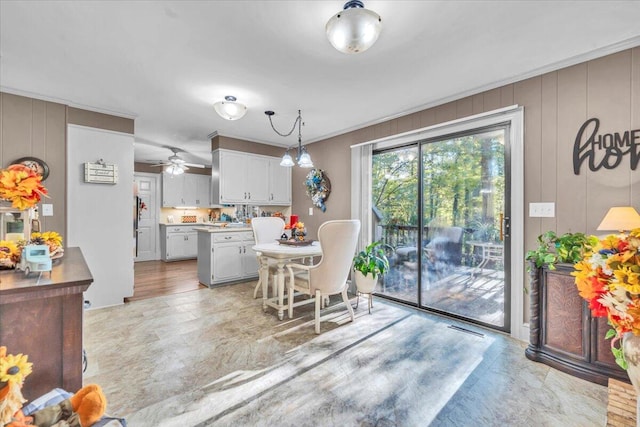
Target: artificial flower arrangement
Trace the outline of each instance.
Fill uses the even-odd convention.
[[[9,423],[13,420],[13,416],[22,406],[25,400],[22,395],[21,390],[25,377],[29,375],[32,371],[32,363],[28,363],[28,356],[21,354],[14,355],[8,354],[5,346],[0,346],[0,425],[4,425]]]
[[[38,245],[45,244],[49,246],[49,252],[51,257],[57,257],[61,256],[64,250],[62,245],[63,241],[62,236],[58,233],[54,231],[47,231],[42,233],[38,232],[32,232],[29,244]]]
[[[619,366],[626,370],[628,366],[621,348],[621,338],[626,333],[631,333],[640,337],[640,228],[632,230],[628,235],[610,235],[602,239],[585,254],[582,260],[574,265],[575,270],[572,274],[581,296],[589,302],[589,307],[594,317],[607,317],[609,322],[613,329],[607,332],[606,338],[613,338],[611,345],[612,351]]]
[[[325,203],[329,196],[331,191],[331,183],[323,170],[313,168],[307,175],[305,179],[305,186],[308,194],[314,205],[321,209],[322,213],[326,211],[326,207]]]
[[[12,207],[22,210],[29,209],[33,207],[40,201],[42,196],[47,197],[47,190],[41,183],[42,177],[29,167],[19,164],[14,164],[4,169],[0,170],[0,199],[8,200],[12,203]]]
[[[303,222],[297,222],[292,228],[291,230],[292,238],[295,239],[302,241],[305,239],[306,233],[307,235],[305,226]]]
[[[13,241],[1,240],[0,243],[0,268],[9,269],[14,268],[20,260],[22,247],[17,243]]]

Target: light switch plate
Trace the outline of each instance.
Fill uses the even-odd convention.
[[[42,204],[42,216],[53,216],[53,205],[51,204]]]
[[[312,216],[313,216],[313,207],[310,207],[309,210],[309,215]]]
[[[555,202],[540,202],[538,203],[530,203],[529,208],[529,217],[555,217]]]

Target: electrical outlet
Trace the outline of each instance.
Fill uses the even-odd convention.
[[[545,202],[543,203],[530,203],[529,208],[529,217],[555,217],[555,202]]]
[[[313,207],[310,207],[309,210],[309,216],[313,216]]]

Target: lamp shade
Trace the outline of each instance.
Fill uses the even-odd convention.
[[[237,120],[241,118],[246,114],[247,108],[244,104],[237,102],[235,96],[226,96],[224,101],[220,101],[214,104],[214,108],[219,115],[223,118],[229,120]]]
[[[601,231],[607,230],[626,231],[631,230],[636,228],[640,228],[640,214],[632,207],[611,207],[601,222],[597,229]]]
[[[377,40],[381,30],[381,19],[379,15],[371,10],[365,9],[362,1],[349,1],[344,6],[344,10],[339,12],[331,18],[330,18],[325,27],[327,36],[331,44],[339,51],[344,53],[353,54],[363,52],[370,48]]]
[[[281,161],[280,166],[289,167],[293,167],[295,164],[291,156],[288,151],[287,151],[284,156],[283,156]]]
[[[314,166],[309,154],[308,154],[304,148],[303,147],[301,156],[300,157],[298,161],[298,165],[303,168],[311,168]]]

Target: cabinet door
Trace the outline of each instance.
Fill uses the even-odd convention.
[[[207,207],[211,206],[211,175],[196,175],[196,190],[197,188],[196,197],[196,206],[201,207]]]
[[[220,202],[228,203],[245,202],[247,197],[247,191],[245,183],[247,178],[246,167],[246,155],[241,153],[220,152]]]
[[[247,180],[247,185],[248,203],[268,203],[270,194],[269,193],[269,158],[258,156],[247,155],[247,168],[246,172]]]
[[[220,244],[214,245],[213,260],[214,265],[213,269],[214,273],[214,282],[218,282],[232,280],[240,278],[242,273],[242,247],[241,242],[234,242],[236,243]]]
[[[259,264],[256,255],[255,251],[253,251],[252,246],[256,243],[252,242],[248,242],[244,241],[243,244],[243,252],[242,256],[243,272],[243,276],[246,277],[257,276],[259,269]]]
[[[276,205],[291,205],[291,168],[282,166],[280,164],[281,159],[269,159],[269,187],[270,191],[269,198],[269,204]]]
[[[183,177],[184,177],[182,195],[182,206],[198,206],[197,201],[197,193],[198,175],[192,174],[184,174]]]
[[[162,207],[169,207],[184,205],[182,201],[182,197],[184,182],[184,175],[171,175],[164,173],[162,175]]]
[[[165,255],[167,260],[174,259],[184,258],[185,239],[185,233],[181,232],[167,232],[166,253]]]
[[[196,258],[198,249],[197,242],[197,231],[190,231],[184,234],[185,239],[184,240],[184,251],[183,253],[185,258]]]

